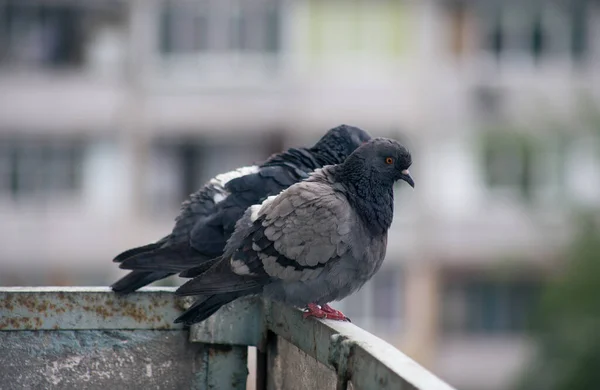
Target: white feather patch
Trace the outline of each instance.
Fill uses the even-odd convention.
[[[231,268],[233,272],[239,275],[247,275],[251,274],[249,267],[242,261],[240,260],[235,260],[231,259],[230,262]]]
[[[219,192],[214,195],[213,200],[215,204],[219,203],[224,200],[227,196],[228,194],[220,192]]]
[[[247,175],[257,173],[260,168],[254,164],[253,166],[243,167],[237,169],[226,173],[220,174],[213,178],[210,182],[212,185],[224,187],[228,182],[234,179]]]
[[[251,213],[251,221],[253,222],[257,220],[262,214],[261,211],[267,207],[277,196],[278,195],[273,195],[268,197],[259,205],[254,205],[250,207]]]
[[[251,214],[250,218],[252,222],[256,221],[258,218],[258,212],[260,211],[261,207],[261,205],[254,205],[250,207]]]
[[[254,166],[242,167],[232,171],[218,175],[209,181],[209,184],[213,186],[217,192],[213,197],[214,204],[217,204],[226,199],[229,194],[224,188],[227,183],[232,180],[240,177],[258,172],[259,167],[255,165]]]

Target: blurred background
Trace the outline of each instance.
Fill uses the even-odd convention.
[[[466,390],[501,390],[513,388],[533,365],[546,381],[526,388],[592,389],[600,382],[599,332],[600,248],[594,223],[600,201],[600,0],[522,1],[490,0],[205,0],[183,1],[135,0],[0,0],[0,285],[108,285],[124,274],[110,261],[120,251],[158,239],[170,230],[181,202],[213,175],[258,161],[283,148],[313,144],[328,129],[343,123],[363,127],[373,135],[398,138],[412,149],[416,190],[400,185],[396,193],[396,209],[385,266],[359,293],[335,305],[356,323],[392,343],[455,387]],[[582,383],[586,366],[597,378]]]

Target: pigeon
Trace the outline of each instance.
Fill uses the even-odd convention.
[[[209,268],[191,269],[180,273],[185,277],[196,276],[177,289],[175,294],[183,296],[200,295],[195,303],[174,322],[189,325],[203,321],[225,304],[246,295],[259,295],[301,308],[308,307],[304,315],[337,320],[347,320],[343,313],[329,307],[328,302],[340,300],[361,288],[379,269],[385,256],[387,244],[387,233],[393,218],[393,184],[401,179],[414,188],[414,182],[409,171],[412,161],[410,152],[397,141],[385,138],[376,138],[356,149],[342,164],[326,166],[313,172],[308,179],[293,185],[280,193],[248,208],[238,222],[222,256]]]
[[[359,146],[371,139],[367,132],[359,128],[346,125],[341,125],[330,130],[311,148],[292,148],[282,153],[273,155],[261,165],[241,168],[215,177],[183,203],[171,234],[154,243],[128,250],[118,255],[113,261],[119,263],[121,268],[134,270],[110,286],[118,294],[127,294],[155,281],[162,279],[186,269],[205,263],[204,267],[211,267],[211,260],[221,255],[227,240],[233,232],[237,221],[249,206],[261,202],[270,195],[275,195],[296,182],[306,179],[309,173],[322,166],[343,162],[347,156]]]

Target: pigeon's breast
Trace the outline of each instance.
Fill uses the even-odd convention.
[[[323,304],[343,299],[357,291],[379,270],[384,259],[386,250],[387,238],[383,236],[365,243],[361,250],[355,249],[328,264],[318,277],[314,279],[283,283],[275,283],[265,287],[264,294],[270,298],[301,307],[311,303]]]

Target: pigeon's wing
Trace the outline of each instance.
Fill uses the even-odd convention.
[[[225,187],[228,192],[242,195],[249,194],[250,198],[244,198],[245,201],[251,201],[251,204],[258,204],[254,194],[258,193],[261,196],[273,195],[277,194],[284,188],[286,188],[299,181],[308,177],[307,173],[293,167],[290,163],[284,164],[276,166],[261,167],[254,175],[246,175],[232,180],[227,183]]]
[[[253,224],[254,231],[247,241],[254,253],[249,262],[248,267],[251,273],[257,268],[259,273],[264,272],[272,278],[287,281],[315,279],[330,264],[336,261],[350,249],[349,234],[355,218],[355,214],[343,193],[335,190],[329,183],[312,181],[300,183],[292,188],[283,196],[272,198],[271,202],[265,203],[256,214]],[[233,270],[243,274],[244,266],[236,267],[243,258],[238,259],[234,253],[231,262]]]
[[[177,292],[183,295],[222,293],[247,289],[277,281],[288,281],[309,280],[317,277],[331,264],[340,259],[350,248],[350,229],[355,220],[355,214],[342,193],[335,190],[328,183],[312,182],[297,183],[278,196],[270,197],[262,204],[250,207],[238,223],[235,231],[228,243],[222,260],[208,271],[183,285]]]
[[[199,252],[216,256],[221,255],[226,242],[234,231],[236,222],[243,216],[244,212],[249,206],[263,202],[270,195],[275,195],[300,180],[307,177],[307,175],[301,176],[291,168],[279,166],[261,168],[255,173],[241,176],[228,181],[224,187],[228,197],[214,206],[214,212],[204,218],[198,218],[190,234],[190,245]]]
[[[183,202],[181,208],[179,216],[176,218],[174,227],[170,237],[170,243],[178,243],[189,240],[192,229],[199,224],[209,218],[218,211],[217,205],[227,198],[230,193],[226,186],[232,181],[245,176],[251,176],[258,171],[258,166],[250,166],[241,168],[222,174],[218,175],[212,179],[196,192],[190,195],[189,199]]]

